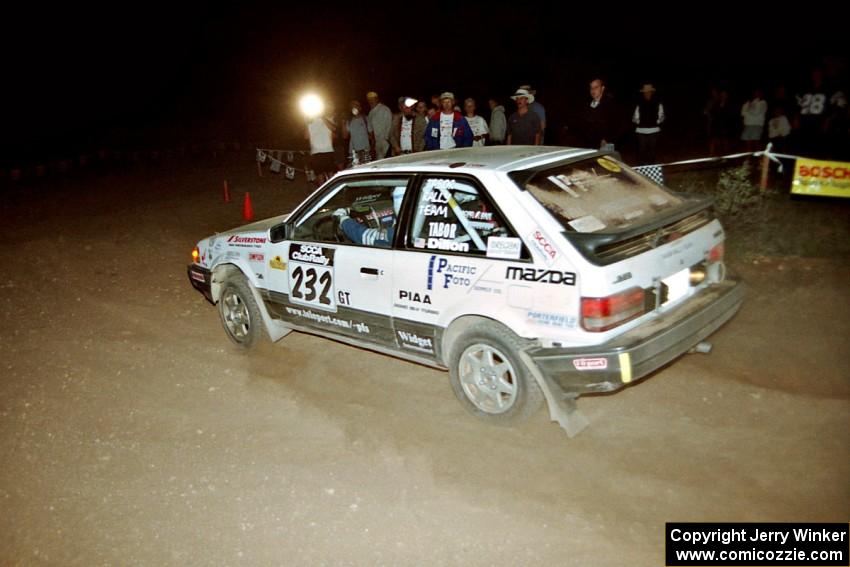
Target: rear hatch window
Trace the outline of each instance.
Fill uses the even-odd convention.
[[[664,232],[674,233],[679,237],[708,223],[712,217],[708,209],[712,201],[673,193],[631,169],[621,162],[605,155],[597,155],[592,157],[533,170],[516,171],[511,174],[512,179],[527,191],[561,223],[565,236],[595,264],[608,264],[636,254],[665,242]]]

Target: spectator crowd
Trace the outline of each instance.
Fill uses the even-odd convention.
[[[510,97],[512,105],[509,112],[499,98],[488,98],[489,120],[480,114],[475,98],[459,100],[449,91],[432,95],[429,101],[399,96],[394,113],[373,90],[366,94],[367,111],[358,100],[351,100],[347,110],[335,115],[331,112],[308,121],[306,137],[310,142],[312,167],[322,179],[349,163],[356,164],[387,157],[440,149],[502,145],[540,145],[548,138],[546,112],[531,85],[520,85]],[[807,156],[842,159],[850,148],[850,111],[845,93],[838,85],[828,85],[821,70],[814,69],[807,85],[791,98],[783,85],[777,87],[769,100],[761,87],[754,88],[742,104],[734,103],[728,88],[713,87],[702,110],[708,153],[714,156],[740,150],[757,151],[770,141],[775,151],[800,153]],[[645,83],[634,92],[634,103],[622,102],[610,92],[603,78],[594,76],[587,84],[587,101],[573,114],[568,129],[571,145],[619,152],[628,140],[633,140],[638,165],[658,163],[657,151],[668,117],[663,101],[653,83]]]

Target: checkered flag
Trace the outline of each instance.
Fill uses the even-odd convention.
[[[664,185],[664,179],[662,167],[661,165],[646,165],[644,166],[638,166],[632,167],[636,172],[661,185]]]

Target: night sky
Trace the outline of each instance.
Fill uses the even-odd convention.
[[[714,8],[701,16],[655,7],[640,15],[622,15],[614,5],[577,11],[572,7],[546,8],[523,3],[475,5],[396,4],[384,7],[372,4],[293,8],[289,3],[232,5],[225,8],[195,4],[165,5],[115,3],[112,7],[32,6],[9,11],[2,40],[4,79],[3,151],[6,161],[94,148],[101,145],[133,147],[213,140],[259,142],[282,147],[303,142],[295,132],[297,95],[311,88],[344,106],[351,97],[364,98],[366,90],[377,90],[392,109],[397,95],[424,96],[450,89],[459,97],[475,96],[482,108],[488,95],[508,96],[520,83],[532,83],[549,112],[551,125],[568,124],[575,108],[586,103],[588,80],[601,73],[618,99],[630,103],[642,82],[654,82],[669,109],[672,127],[685,131],[697,121],[710,83],[727,83],[739,99],[754,85],[798,84],[804,80],[810,65],[831,61],[839,70],[847,61],[847,43],[792,33],[785,39],[775,30],[789,20],[744,16],[737,8]],[[667,12],[658,20],[652,11]]]

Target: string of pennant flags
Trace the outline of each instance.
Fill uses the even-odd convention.
[[[303,158],[310,153],[302,150],[278,150],[272,149],[256,148],[256,159],[258,167],[258,174],[262,177],[262,165],[267,164],[270,171],[274,173],[279,173],[283,170],[285,178],[290,181],[295,179],[297,172],[305,173],[307,180],[311,182],[315,180],[315,172],[309,167],[309,163],[305,158],[304,167],[296,167],[295,162],[296,157]]]

